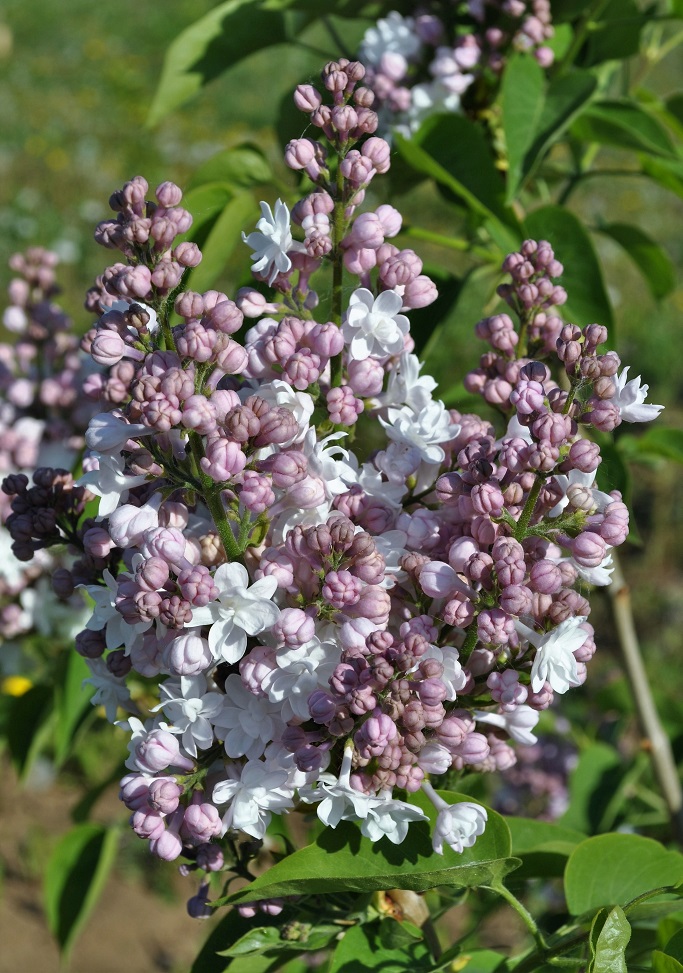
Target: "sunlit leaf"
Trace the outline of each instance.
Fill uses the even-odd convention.
[[[90,712],[90,700],[94,691],[92,685],[84,685],[82,681],[92,675],[83,657],[74,652],[69,652],[65,657],[61,678],[55,693],[56,720],[53,739],[56,763],[61,764],[69,753],[73,737],[85,714]]]
[[[511,202],[515,197],[523,175],[523,165],[527,151],[533,142],[540,124],[545,100],[545,87],[544,72],[531,54],[518,53],[508,61],[503,77],[500,100],[508,164],[506,202]]]
[[[503,818],[489,809],[486,830],[472,848],[467,848],[460,855],[445,847],[443,855],[437,855],[432,849],[430,828],[424,821],[411,824],[409,841],[397,846],[384,839],[375,843],[361,836],[359,828],[350,822],[341,822],[336,829],[326,828],[315,842],[277,863],[247,887],[228,897],[227,902],[249,902],[277,896],[345,891],[370,892],[394,887],[421,891],[441,885],[456,888],[474,887],[494,882],[518,866],[520,860],[510,858],[510,835]],[[431,803],[420,793],[410,798],[434,819],[435,813]],[[449,803],[470,799],[460,795],[442,792]]]
[[[227,0],[193,23],[178,36],[166,52],[161,78],[149,112],[148,125],[155,125],[169,113],[187,101],[209,82],[253,52],[286,41],[286,26],[282,12],[265,9],[261,0]]]
[[[274,177],[269,163],[258,146],[246,143],[218,153],[207,160],[193,174],[188,185],[190,189],[209,183],[221,183],[244,188],[268,182]]]
[[[191,273],[188,287],[196,291],[201,292],[211,287],[225,267],[236,246],[241,243],[241,234],[251,219],[254,223],[258,217],[258,210],[251,194],[242,191],[228,202],[212,227],[202,246],[202,261]],[[245,259],[248,252],[245,247]]]
[[[597,914],[592,924],[589,941],[591,956],[587,973],[628,973],[626,963],[625,952],[631,937],[631,927],[622,909],[618,906],[609,911],[603,910]]]
[[[426,973],[433,965],[428,947],[423,940],[414,940],[401,946],[390,946],[380,932],[386,924],[395,922],[395,920],[387,919],[379,922],[354,926],[347,931],[336,948],[331,958],[328,973],[363,973],[375,970],[382,973],[404,973],[408,970]]]
[[[570,914],[579,915],[603,906],[625,905],[644,893],[666,887],[673,887],[683,881],[683,855],[666,849],[656,841],[638,835],[614,833],[589,838],[578,846],[569,858],[565,872],[565,895]]]

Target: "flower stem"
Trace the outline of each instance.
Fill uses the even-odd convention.
[[[524,538],[533,514],[543,482],[543,478],[538,474],[527,497],[524,507],[516,524],[514,532],[514,536],[516,540],[521,542]]]
[[[482,886],[488,889],[499,895],[515,910],[522,920],[536,942],[538,950],[545,952],[548,948],[547,944],[534,919],[525,907],[503,883],[500,882],[490,886]]]
[[[243,552],[233,532],[227,517],[222,498],[222,490],[219,486],[215,486],[205,491],[204,498],[221,540],[226,554],[230,561],[241,560]]]
[[[344,180],[340,165],[342,154],[341,149],[337,160],[336,181],[336,189],[333,216],[332,239],[332,261],[333,273],[331,303],[331,321],[339,327],[341,326],[342,316],[343,281],[343,255],[341,244],[346,228],[345,212],[346,204],[344,189]],[[342,353],[331,358],[331,387],[341,387],[343,374]]]

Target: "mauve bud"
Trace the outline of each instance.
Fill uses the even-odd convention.
[[[155,778],[149,785],[148,794],[148,803],[155,810],[164,814],[169,814],[176,810],[179,803],[179,799],[183,792],[182,788],[178,785],[174,778],[168,777]]]
[[[596,567],[600,565],[606,556],[606,545],[603,539],[597,534],[590,531],[584,531],[575,538],[571,545],[571,549],[574,560],[581,565],[587,567]]]

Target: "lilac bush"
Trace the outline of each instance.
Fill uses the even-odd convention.
[[[321,86],[299,85],[294,100],[310,124],[309,136],[288,143],[284,160],[313,184],[291,211],[282,200],[262,205],[256,231],[245,235],[256,283],[234,295],[186,290],[184,276],[202,260],[198,245],[177,239],[192,225],[178,186],[165,181],[150,200],[148,183],[138,175],[110,197],[114,217],[98,225],[95,239],[117,255],[89,292],[86,306],[99,317],[81,343],[95,364],[80,388],[102,407],[88,422],[81,476],[54,465],[8,475],[1,486],[12,505],[6,523],[15,556],[26,564],[54,545],[68,546],[73,562],[57,575],[59,594],[87,591],[93,611],[75,641],[90,670],[95,702],[130,736],[120,795],[135,831],[161,860],[187,859],[184,871],[237,871],[234,838],[264,839],[272,816],[310,805],[327,829],[355,821],[366,838],[402,844],[414,822],[427,820],[419,791],[435,806],[433,849],[463,852],[486,830],[487,810],[477,802],[448,803],[434,788],[442,776],[501,771],[515,765],[515,745],[534,746],[536,722],[555,697],[583,683],[595,648],[588,596],[590,586],[610,584],[611,550],[626,540],[629,514],[619,492],[601,492],[594,479],[602,457],[590,433],[654,418],[662,408],[645,403],[646,390],[605,346],[608,329],[596,323],[580,328],[562,319],[562,267],[548,242],[528,240],[505,260],[500,294],[511,310],[479,321],[476,334],[489,346],[463,383],[486,402],[484,415],[446,410],[414,352],[409,312],[432,304],[438,293],[415,252],[392,245],[403,219],[391,204],[363,210],[367,188],[391,163],[362,63],[343,59],[324,66]],[[209,911],[205,881],[188,906],[193,916]]]

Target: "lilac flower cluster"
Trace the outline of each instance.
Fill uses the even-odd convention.
[[[236,295],[183,290],[183,268],[201,256],[173,240],[188,227],[179,189],[165,182],[150,203],[139,176],[111,198],[118,217],[98,229],[99,242],[117,246],[127,261],[105,271],[89,301],[103,312],[85,342],[95,360],[119,371],[100,386],[108,406],[116,383],[117,409],[96,415],[89,424],[87,470],[75,484],[60,471],[4,481],[16,511],[8,524],[18,554],[59,537],[82,552],[69,582],[85,587],[95,607],[75,646],[91,667],[94,700],[130,734],[128,768],[120,789],[134,829],[163,860],[183,856],[205,872],[235,867],[234,832],[262,840],[272,816],[310,803],[326,827],[356,820],[367,838],[402,843],[412,822],[426,815],[409,797],[420,789],[437,807],[434,849],[470,847],[486,826],[486,811],[475,803],[447,804],[429,781],[447,772],[503,770],[515,762],[514,744],[532,745],[539,714],[555,696],[583,683],[595,646],[587,601],[576,585],[609,583],[609,549],[625,540],[629,518],[620,497],[595,488],[599,449],[579,433],[609,400],[623,419],[633,418],[618,391],[600,384],[614,357],[596,354],[605,331],[560,326],[555,350],[543,329],[564,293],[547,279],[562,270],[547,244],[529,241],[505,263],[514,279],[504,294],[521,315],[519,327],[490,319],[477,328],[494,348],[467,381],[499,406],[508,424],[501,437],[483,417],[446,410],[412,350],[407,311],[429,304],[437,295],[415,252],[393,246],[402,218],[391,205],[360,212],[367,185],[389,166],[389,147],[378,136],[361,63],[343,60],[325,65],[321,88],[299,86],[294,100],[320,134],[288,144],[286,160],[315,186],[290,212],[284,202],[263,206],[257,230],[245,237],[261,289],[245,288]],[[370,422],[384,438],[368,458],[352,448]],[[554,383],[548,363],[526,355],[531,340],[550,363],[565,366],[569,392]],[[310,287],[313,274],[328,270],[329,304]],[[82,505],[91,494],[101,497],[96,520],[83,519]],[[204,915],[207,890],[203,884],[190,909]],[[155,679],[159,695],[151,709],[149,681]],[[257,319],[238,342],[245,316]]]
[[[55,253],[36,247],[12,256],[9,266],[15,275],[8,286],[9,302],[1,319],[9,338],[0,344],[0,471],[3,476],[19,471],[30,477],[37,467],[71,466],[84,444],[83,435],[94,409],[81,394],[87,372],[86,363],[79,353],[78,338],[72,331],[72,322],[54,299],[59,293],[55,270],[58,260]],[[0,530],[0,636],[7,641],[36,628],[40,631],[73,635],[78,629],[83,606],[81,596],[69,602],[60,602],[52,590],[49,577],[59,567],[60,559],[44,550],[34,559],[35,549],[19,564],[11,557],[8,533]],[[12,516],[9,495],[0,492],[0,523]]]
[[[502,72],[511,51],[529,51],[543,68],[551,67],[555,56],[547,43],[553,35],[549,0],[453,0],[448,4],[426,2],[416,5],[415,16],[404,16],[396,11],[391,11],[365,32],[358,54],[368,66],[366,82],[376,97],[383,131],[396,131],[409,138],[431,114],[462,111],[461,100],[470,89],[476,92],[472,104],[481,107],[482,87],[495,80]]]

